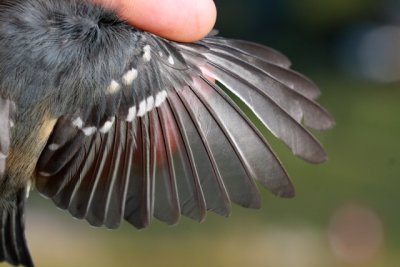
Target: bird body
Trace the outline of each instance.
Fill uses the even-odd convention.
[[[319,96],[319,89],[307,78],[289,69],[290,63],[286,57],[270,48],[249,42],[225,39],[212,34],[197,43],[187,44],[172,42],[132,27],[121,20],[112,12],[86,1],[70,0],[1,0],[0,5],[0,259],[12,264],[33,265],[25,240],[23,213],[26,196],[32,183],[44,195],[52,199],[57,206],[68,211],[76,218],[85,219],[92,225],[117,228],[123,218],[138,228],[147,227],[153,216],[169,224],[176,224],[181,214],[199,221],[203,220],[208,210],[227,216],[230,212],[230,203],[234,202],[245,207],[256,208],[260,207],[260,198],[254,179],[259,181],[277,196],[293,197],[294,191],[291,181],[252,117],[256,117],[266,129],[282,141],[298,156],[312,163],[322,162],[327,158],[323,148],[304,126],[322,130],[332,127],[334,123],[332,117],[314,101]]]

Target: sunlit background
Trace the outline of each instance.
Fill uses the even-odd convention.
[[[202,225],[184,218],[178,226],[170,227],[154,221],[148,229],[139,232],[126,223],[119,231],[90,228],[87,223],[72,219],[70,215],[55,208],[51,202],[34,194],[28,206],[27,233],[33,256],[38,266],[187,266],[192,267],[219,266],[240,267],[244,266],[261,267],[400,266],[400,36],[400,0],[378,0],[219,0],[217,4],[219,12],[217,27],[224,36],[255,41],[266,44],[285,53],[293,61],[293,68],[312,78],[322,89],[321,103],[336,117],[337,127],[331,131],[318,134],[329,155],[329,162],[315,167],[292,156],[280,142],[273,142],[296,185],[297,196],[291,200],[279,199],[263,189],[263,206],[261,210],[246,210],[236,206],[229,220],[210,213]]]

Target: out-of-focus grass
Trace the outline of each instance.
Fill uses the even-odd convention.
[[[73,220],[69,214],[56,210],[50,201],[34,196],[28,205],[27,226],[28,237],[33,256],[38,266],[188,266],[193,267],[202,266],[264,266],[282,267],[345,266],[357,266],[337,260],[330,247],[327,233],[330,221],[335,210],[348,203],[360,203],[374,210],[384,224],[385,240],[375,256],[361,266],[400,266],[400,257],[397,252],[400,247],[400,215],[398,211],[400,180],[400,84],[385,86],[349,80],[333,75],[311,75],[323,91],[321,101],[335,117],[337,125],[332,131],[318,134],[329,155],[329,161],[322,165],[315,166],[294,158],[286,148],[278,142],[272,141],[292,177],[297,189],[297,197],[288,201],[274,197],[265,190],[261,190],[263,195],[263,207],[259,212],[235,207],[231,218],[227,219],[211,214],[202,225],[183,218],[178,227],[169,227],[154,221],[148,230],[138,231],[126,224],[120,230],[112,231],[91,228],[86,223]]]

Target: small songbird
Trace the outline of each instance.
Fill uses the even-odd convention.
[[[290,179],[262,133],[266,129],[288,146],[295,155],[309,162],[320,163],[327,158],[322,146],[305,127],[323,130],[331,128],[335,121],[315,100],[320,94],[319,90],[309,79],[290,69],[290,61],[277,51],[255,43],[218,37],[214,31],[197,43],[179,43],[170,41],[128,25],[113,12],[83,0],[0,0],[0,260],[15,265],[33,266],[24,235],[24,204],[32,185],[62,209],[68,210],[75,218],[86,219],[91,225],[117,229],[123,218],[137,228],[145,228],[154,217],[170,225],[177,224],[181,214],[201,222],[209,210],[225,216],[230,214],[232,202],[248,208],[260,208],[260,198],[255,179],[279,197],[293,197],[294,189]]]

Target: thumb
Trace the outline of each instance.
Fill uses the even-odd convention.
[[[94,2],[116,11],[118,15],[129,23],[138,28],[151,32],[168,39],[183,42],[191,42],[199,40],[208,34],[214,26],[216,19],[216,8],[213,0],[90,0]]]

